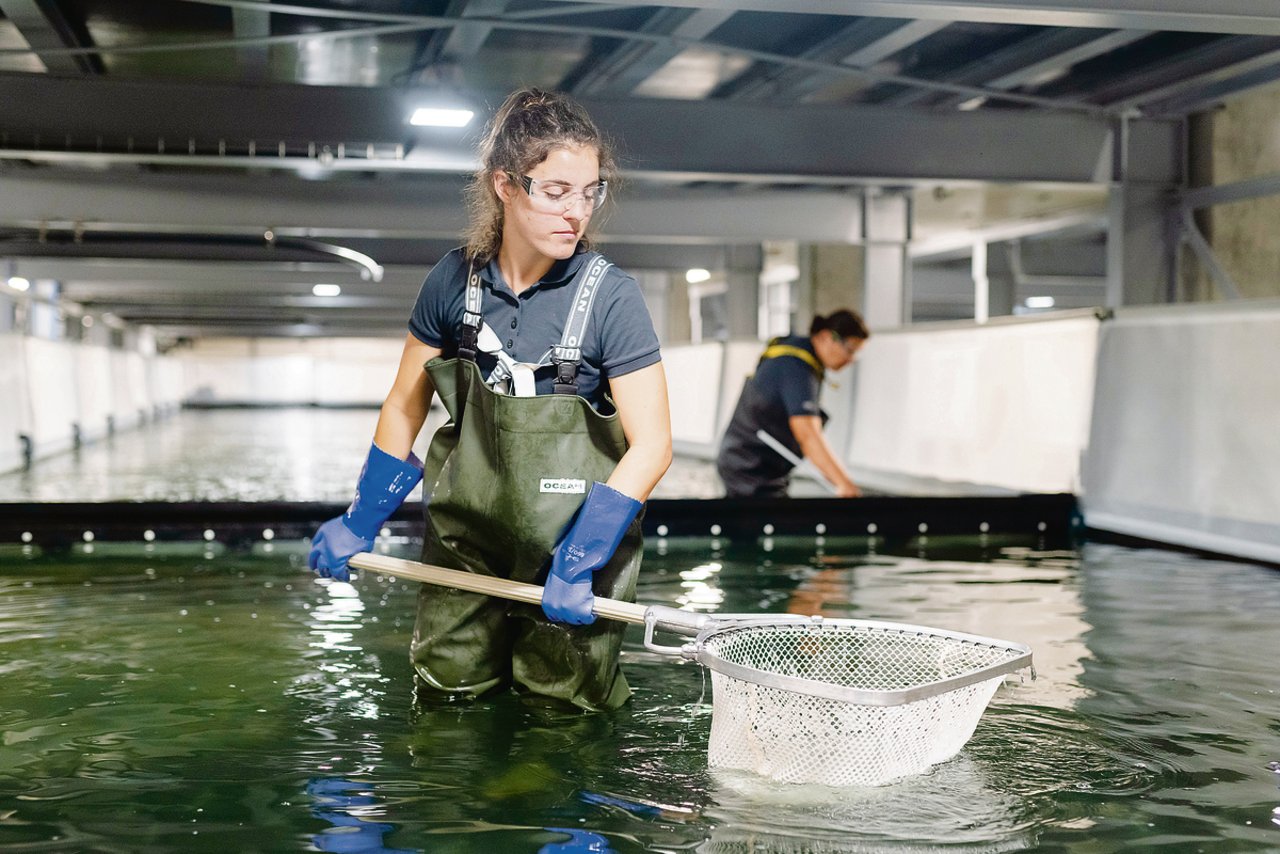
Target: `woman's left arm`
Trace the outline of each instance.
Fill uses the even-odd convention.
[[[667,470],[672,460],[672,440],[667,387],[662,362],[657,363],[609,380],[610,389],[629,448],[607,481],[608,486],[639,501],[644,501]]]

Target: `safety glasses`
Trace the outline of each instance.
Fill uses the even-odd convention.
[[[577,190],[562,182],[533,179],[528,176],[507,172],[510,178],[520,184],[526,192],[535,208],[545,213],[565,213],[581,201],[592,211],[599,209],[605,201],[608,181],[601,181]]]

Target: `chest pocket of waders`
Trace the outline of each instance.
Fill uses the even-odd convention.
[[[538,367],[555,366],[554,394],[520,398],[495,391],[483,379],[474,359],[482,322],[480,276],[473,270],[469,277],[458,359],[433,361],[426,366],[451,420],[435,434],[428,456],[426,476],[433,485],[427,519],[442,543],[476,572],[500,563],[510,566],[510,578],[533,582],[594,481],[606,481],[627,448],[617,414],[602,415],[576,393],[581,347],[594,298],[610,262],[595,254],[583,263],[575,280],[577,289],[560,343],[549,348]],[[501,383],[501,361],[488,380]]]

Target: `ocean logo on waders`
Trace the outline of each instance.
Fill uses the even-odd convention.
[[[539,492],[544,493],[569,494],[586,494],[586,483],[585,479],[567,478],[541,478]]]

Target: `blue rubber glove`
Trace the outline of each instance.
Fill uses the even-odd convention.
[[[345,513],[323,523],[313,538],[308,560],[310,568],[321,576],[349,581],[348,560],[355,554],[371,550],[382,525],[400,506],[406,497],[422,478],[422,462],[411,453],[408,461],[390,455],[373,444],[360,475],[354,500]]]
[[[594,623],[592,583],[592,574],[609,562],[629,526],[642,508],[643,503],[596,481],[568,530],[556,547],[542,598],[543,612],[553,621],[584,625]]]

